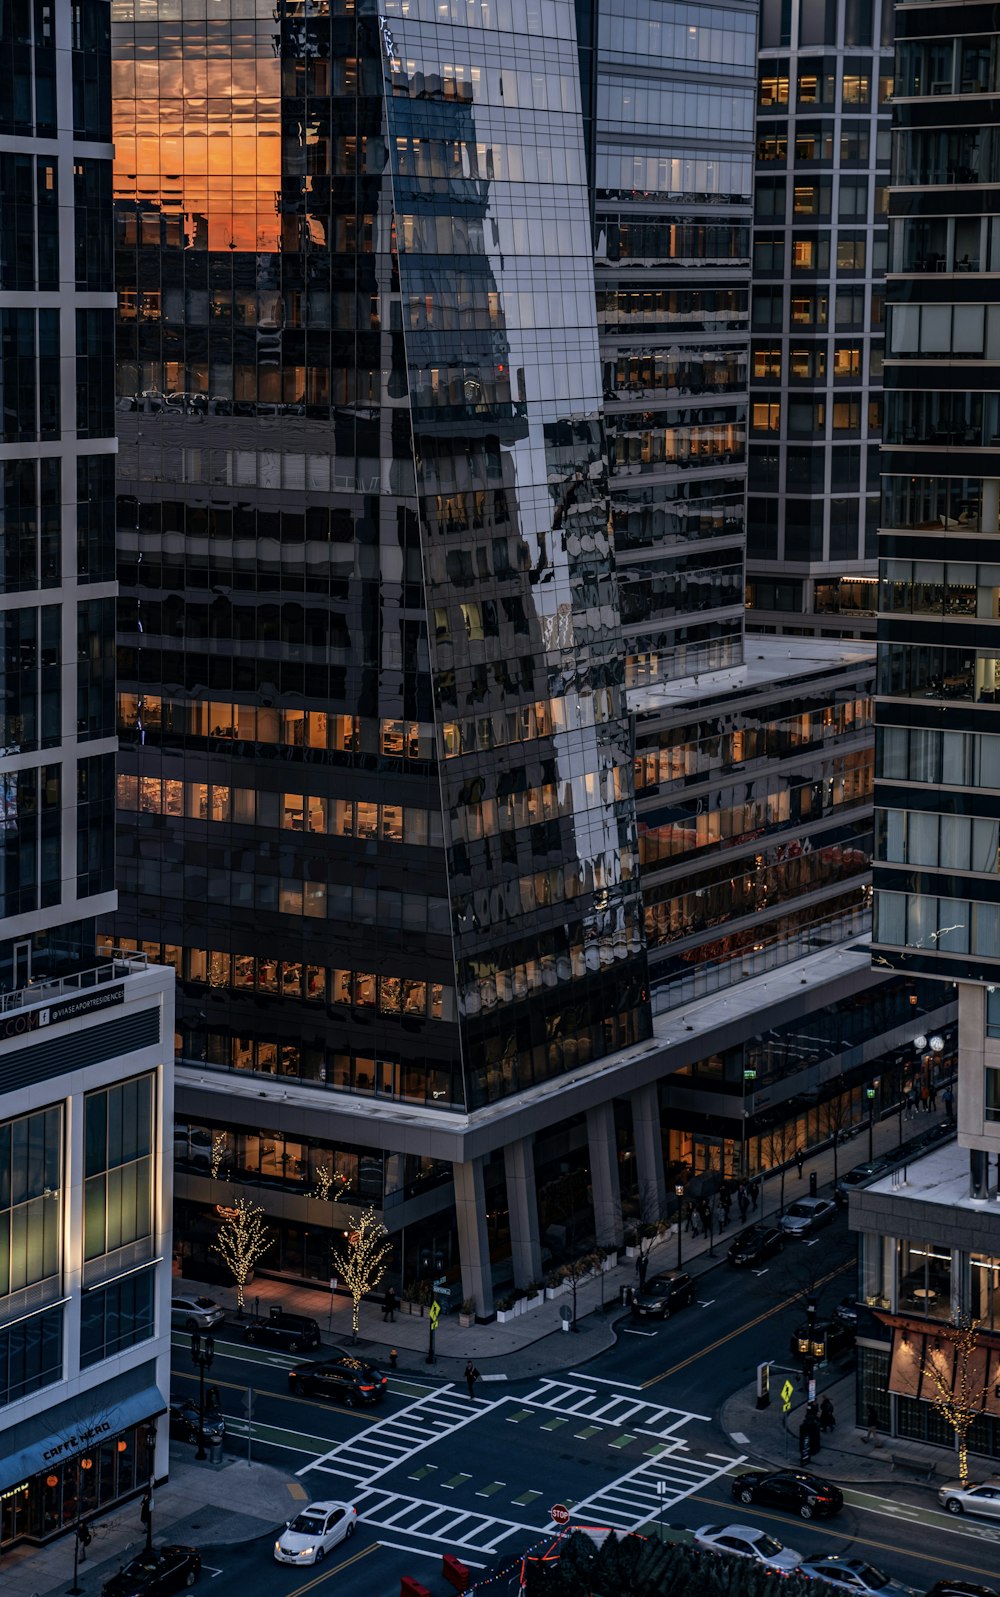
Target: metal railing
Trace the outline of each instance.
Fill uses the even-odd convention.
[[[812,922],[791,936],[775,936],[734,954],[731,958],[697,965],[652,987],[652,1008],[655,1015],[702,997],[707,996],[867,932],[871,930],[871,911],[866,905]]]
[[[18,1009],[26,1005],[54,1001],[60,997],[91,989],[129,975],[148,966],[148,959],[144,952],[112,950],[109,958],[85,969],[55,978],[41,978],[31,981],[23,987],[0,994],[0,1013]]]

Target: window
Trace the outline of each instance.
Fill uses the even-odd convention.
[[[1000,1038],[1000,988],[987,988],[986,999],[986,1036],[993,1038]]]
[[[1000,1258],[974,1253],[970,1255],[970,1313],[974,1318],[982,1320],[986,1330],[1000,1331]]]
[[[901,1240],[898,1244],[897,1267],[897,1298],[896,1307],[899,1312],[914,1312],[924,1317],[948,1320],[951,1316],[951,1270],[952,1260],[950,1250],[938,1244]]]
[[[788,61],[768,61],[759,79],[759,95],[758,102],[760,107],[787,106],[789,99]]]
[[[758,379],[773,378],[781,378],[781,346],[776,347],[755,347],[753,353],[753,376]]]
[[[85,1173],[84,1258],[88,1261],[152,1234],[152,1076],[146,1075],[87,1096],[85,1114]]]
[[[859,346],[837,344],[834,349],[833,360],[833,374],[835,378],[859,378],[861,374],[861,350]]]
[[[17,1322],[0,1332],[0,1407],[61,1380],[63,1375],[62,1341],[63,1309],[59,1307],[45,1310]]]
[[[752,404],[752,430],[757,431],[767,431],[778,432],[780,427],[780,403],[776,401],[759,401]]]
[[[84,1293],[81,1309],[81,1367],[87,1367],[152,1337],[155,1330],[154,1292],[155,1288],[155,1267],[133,1272],[117,1281]]]
[[[62,1107],[56,1106],[0,1124],[0,1298],[56,1276],[60,1267],[60,1191],[61,1183]]]

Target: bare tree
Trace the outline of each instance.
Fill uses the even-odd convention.
[[[921,1372],[933,1385],[931,1404],[952,1429],[956,1438],[960,1479],[964,1485],[968,1480],[968,1435],[974,1422],[985,1410],[989,1398],[988,1359],[979,1358],[984,1349],[979,1337],[983,1321],[963,1313],[947,1326],[943,1326],[934,1334],[934,1344],[921,1364]]]
[[[836,1190],[839,1178],[838,1152],[840,1140],[844,1132],[851,1123],[851,1097],[845,1088],[841,1077],[836,1096],[828,1099],[820,1106],[821,1131],[832,1139],[834,1174],[834,1186]]]
[[[558,1279],[570,1283],[572,1296],[572,1329],[577,1330],[577,1296],[578,1286],[592,1275],[601,1265],[601,1255],[595,1251],[585,1254],[563,1265],[558,1272]]]
[[[352,1299],[352,1337],[356,1343],[358,1335],[360,1303],[365,1294],[374,1291],[384,1276],[387,1261],[393,1246],[385,1240],[389,1233],[374,1208],[370,1206],[356,1215],[349,1215],[342,1248],[333,1250],[331,1255],[334,1268],[347,1287]]]
[[[765,1176],[776,1168],[780,1171],[780,1202],[779,1213],[783,1216],[785,1207],[785,1181],[787,1164],[794,1155],[797,1144],[797,1135],[795,1125],[788,1121],[782,1121],[765,1132],[762,1137],[762,1148],[765,1164]]]
[[[242,1313],[244,1305],[244,1290],[256,1263],[272,1245],[273,1241],[262,1218],[265,1210],[241,1195],[225,1212],[221,1222],[216,1242],[211,1245],[211,1250],[219,1255],[231,1273],[236,1287],[238,1312]]]

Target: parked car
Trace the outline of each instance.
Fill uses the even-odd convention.
[[[847,1191],[860,1188],[869,1182],[887,1173],[891,1167],[891,1163],[886,1157],[879,1157],[870,1161],[866,1161],[854,1167],[841,1178],[837,1184],[838,1188]]]
[[[193,1294],[179,1294],[171,1298],[171,1325],[173,1329],[208,1331],[225,1321],[226,1311],[219,1303],[207,1297]]]
[[[724,1526],[705,1525],[694,1532],[695,1544],[712,1551],[750,1558],[764,1566],[788,1574],[798,1569],[802,1562],[802,1556],[759,1529],[741,1524],[732,1524]]]
[[[274,1557],[277,1562],[300,1565],[313,1565],[321,1563],[326,1553],[353,1534],[357,1519],[357,1509],[345,1502],[323,1501],[311,1504],[288,1523],[285,1530],[274,1543]]]
[[[320,1345],[320,1331],[317,1322],[313,1318],[285,1312],[280,1305],[272,1305],[268,1317],[260,1316],[252,1318],[244,1329],[244,1341],[253,1345],[262,1345],[298,1353],[308,1351]]]
[[[833,1221],[837,1214],[837,1207],[833,1200],[807,1197],[795,1201],[789,1207],[780,1222],[782,1230],[788,1235],[796,1237],[810,1236]]]
[[[756,1267],[782,1251],[785,1237],[779,1227],[771,1224],[758,1224],[742,1232],[730,1245],[727,1256],[729,1263],[735,1266]]]
[[[341,1401],[351,1407],[382,1402],[388,1388],[388,1377],[366,1362],[349,1354],[338,1358],[298,1366],[288,1372],[289,1390],[299,1395],[311,1394]]]
[[[787,1510],[806,1520],[831,1517],[839,1512],[843,1506],[843,1494],[838,1487],[804,1471],[781,1470],[772,1472],[756,1471],[743,1471],[733,1478],[732,1498],[745,1504],[758,1503]]]
[[[691,1277],[682,1271],[652,1276],[643,1288],[633,1296],[632,1313],[636,1318],[651,1318],[668,1319],[673,1312],[692,1303],[696,1290],[695,1284]]]
[[[197,1444],[199,1435],[199,1406],[193,1399],[171,1400],[169,1411],[169,1434],[171,1440],[178,1440]],[[225,1421],[221,1412],[209,1408],[207,1404],[202,1430],[205,1445],[223,1441],[225,1433]]]
[[[840,1554],[819,1554],[808,1557],[801,1565],[797,1573],[803,1576],[822,1580],[835,1587],[855,1593],[855,1597],[918,1597],[915,1589],[888,1577],[863,1559]]]
[[[995,1588],[957,1578],[946,1577],[940,1580],[927,1592],[926,1597],[1000,1597],[1000,1595]]]
[[[179,1545],[166,1545],[140,1554],[112,1576],[102,1587],[102,1597],[167,1597],[183,1588],[193,1586],[199,1578],[201,1567],[201,1554],[196,1548]]]
[[[938,1492],[939,1501],[947,1511],[955,1515],[965,1512],[978,1514],[993,1518],[1000,1518],[1000,1477],[992,1477],[981,1483],[969,1483],[954,1482],[943,1485]]]

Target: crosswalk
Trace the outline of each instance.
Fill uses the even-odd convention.
[[[427,1500],[375,1487],[365,1489],[352,1499],[363,1522],[379,1530],[438,1543],[452,1550],[488,1554],[496,1552],[508,1538],[517,1536],[522,1543],[541,1534],[545,1527],[464,1508],[456,1504],[436,1504]]]
[[[545,1378],[537,1389],[522,1399],[528,1405],[549,1409],[564,1415],[610,1425],[624,1426],[662,1438],[669,1438],[693,1420],[707,1420],[707,1416],[643,1401],[630,1393],[598,1391],[579,1382]]]
[[[358,1488],[369,1485],[418,1453],[485,1415],[497,1406],[497,1402],[480,1401],[473,1404],[450,1384],[425,1395],[390,1417],[337,1444],[324,1454],[304,1466],[297,1472],[300,1476],[315,1470],[349,1481]]]
[[[695,1457],[680,1443],[675,1451],[666,1451],[653,1460],[639,1465],[574,1505],[573,1519],[621,1530],[635,1529],[727,1474],[745,1459],[743,1455],[729,1456],[711,1454]]]

